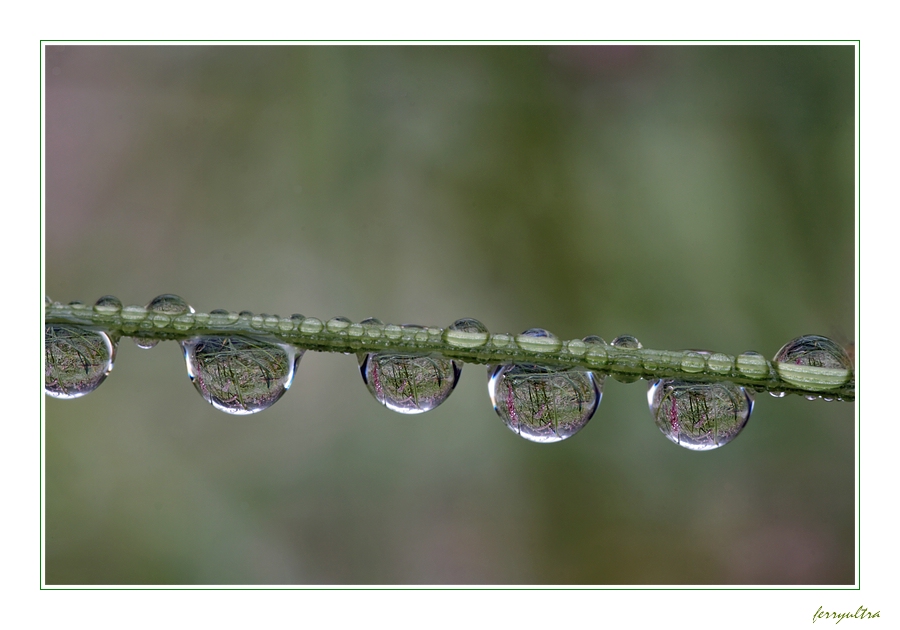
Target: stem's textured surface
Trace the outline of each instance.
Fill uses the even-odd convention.
[[[760,391],[818,396],[847,401],[855,400],[855,377],[853,371],[791,364],[789,381],[782,378],[775,364],[756,353],[737,355],[617,347],[603,343],[579,340],[563,341],[556,339],[519,335],[456,331],[448,328],[403,326],[377,323],[353,323],[341,317],[326,321],[297,315],[287,318],[277,316],[230,312],[164,314],[134,305],[119,309],[77,304],[48,303],[45,308],[45,323],[91,326],[105,331],[114,337],[127,336],[150,340],[183,340],[203,335],[229,336],[242,335],[271,337],[305,350],[350,353],[368,352],[435,353],[451,359],[480,364],[527,363],[542,365],[577,366],[625,380],[641,378],[651,381],[663,378],[708,382],[728,381]]]

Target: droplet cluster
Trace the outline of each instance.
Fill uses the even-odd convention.
[[[389,410],[403,414],[420,414],[436,408],[450,396],[460,379],[465,361],[443,357],[441,349],[463,357],[498,357],[488,368],[488,392],[495,411],[505,426],[527,440],[544,444],[569,439],[587,425],[599,407],[606,375],[625,383],[648,378],[648,402],[653,422],[670,441],[690,450],[713,450],[730,442],[745,428],[754,406],[754,387],[782,396],[781,387],[795,391],[811,384],[823,389],[852,385],[854,362],[838,344],[822,336],[806,335],[784,345],[770,363],[756,351],[733,356],[698,350],[675,352],[644,349],[637,337],[622,334],[608,344],[596,335],[565,342],[544,329],[532,328],[517,335],[493,334],[477,319],[463,317],[444,329],[414,325],[396,326],[371,317],[357,323],[343,316],[322,320],[297,314],[288,317],[222,310],[199,314],[179,296],[164,293],[143,306],[124,306],[115,296],[103,296],[91,307],[75,301],[64,307],[47,298],[44,305],[68,309],[82,325],[50,322],[45,325],[45,392],[54,398],[75,399],[95,390],[112,371],[118,335],[127,334],[141,348],[153,348],[161,337],[180,340],[189,379],[203,398],[215,408],[237,416],[255,413],[274,405],[290,387],[304,350],[283,340],[300,333],[313,341],[307,347],[328,349],[327,339],[350,339],[350,348],[368,347],[357,353],[362,380],[373,397]],[[519,360],[525,351],[534,361]]]

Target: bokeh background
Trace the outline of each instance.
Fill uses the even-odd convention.
[[[128,304],[144,304],[159,293],[178,293],[200,311],[217,308],[446,326],[463,315],[479,318],[495,333],[545,327],[563,338],[634,334],[649,348],[775,353],[790,338],[815,332],[848,344],[854,335],[854,48],[844,46],[90,46],[45,47],[45,273],[47,294],[55,300],[91,302],[111,292]],[[45,402],[46,581],[59,584],[849,584],[856,580],[854,405],[761,395],[745,432],[725,447],[709,453],[687,452],[663,438],[648,413],[645,382],[625,385],[608,379],[597,415],[577,436],[552,446],[529,443],[510,432],[491,409],[483,366],[466,366],[456,392],[439,408],[421,416],[401,416],[379,406],[365,389],[352,356],[306,353],[291,390],[273,408],[251,417],[230,417],[204,402],[189,382],[178,345],[168,341],[147,352],[122,339],[114,371],[97,392],[79,400]]]

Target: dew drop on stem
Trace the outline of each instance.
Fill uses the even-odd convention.
[[[389,409],[402,414],[419,414],[435,408],[448,398],[458,382],[461,372],[461,365],[456,362],[438,355],[432,354],[369,353],[359,355],[359,366],[363,380],[370,393],[382,404]]]
[[[796,338],[784,345],[773,358],[773,362],[780,377],[790,384],[801,387],[809,385],[815,385],[820,388],[827,389],[837,388],[849,381],[853,371],[853,362],[845,350],[835,342],[825,337],[814,335],[807,335]]]
[[[736,437],[747,423],[753,408],[753,394],[748,390],[729,381],[710,383],[690,382],[674,379],[660,379],[649,384],[648,401],[651,413],[657,426],[668,439],[682,447],[692,450],[711,450],[726,444]]]
[[[70,399],[81,397],[97,389],[113,368],[116,348],[116,344],[106,332],[77,326],[50,324],[45,326],[45,393],[55,398]]]
[[[545,443],[557,442],[569,438],[585,426],[594,414],[601,399],[603,379],[595,376],[592,372],[578,368],[560,368],[531,364],[507,364],[490,367],[488,388],[492,403],[496,412],[510,430],[530,441]]]
[[[303,351],[286,344],[243,336],[200,336],[181,342],[188,374],[200,395],[216,408],[229,414],[244,415],[259,412],[273,405],[290,388],[295,372]]]

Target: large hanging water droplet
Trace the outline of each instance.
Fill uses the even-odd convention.
[[[427,355],[384,353],[370,353],[360,356],[360,372],[367,387],[374,397],[389,409],[404,414],[416,414],[431,410],[439,405],[448,397],[455,387],[460,377],[461,366],[456,362],[437,355]]]
[[[825,337],[813,335],[808,335],[794,339],[783,346],[773,358],[773,362],[781,378],[791,384],[800,387],[811,385],[827,389],[839,387],[850,379],[853,369],[853,362],[843,348],[833,341]]]
[[[45,393],[56,398],[69,399],[81,397],[93,391],[102,383],[113,368],[116,345],[106,332],[75,326],[51,324],[45,326]]]
[[[658,427],[669,440],[683,447],[698,451],[715,449],[727,443],[737,436],[746,424],[753,409],[753,395],[746,389],[728,381],[712,383],[699,383],[670,379],[662,379],[649,384],[648,399],[651,412]]]
[[[592,372],[577,368],[559,368],[530,364],[507,364],[489,368],[489,392],[495,411],[510,429],[529,441],[548,443],[560,441],[573,435],[586,425],[594,414],[601,399],[603,380],[595,377]]]
[[[156,297],[147,304],[146,309],[154,313],[172,316],[175,316],[187,313],[195,313],[194,309],[182,298],[176,295],[170,294],[163,294]]]
[[[277,401],[291,385],[295,371],[303,352],[289,345],[242,336],[200,336],[181,342],[184,353],[188,374],[199,393],[216,408],[231,414],[244,415],[258,412],[269,407]]]

